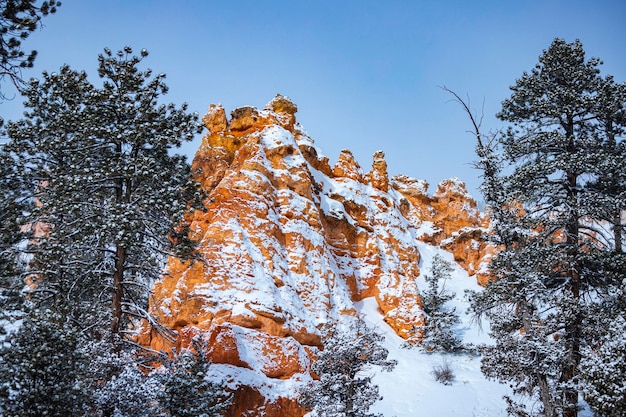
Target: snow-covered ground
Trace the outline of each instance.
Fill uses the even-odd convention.
[[[471,417],[506,417],[506,404],[502,398],[504,394],[512,395],[507,386],[485,379],[480,370],[480,357],[470,355],[454,354],[425,353],[418,349],[403,348],[404,341],[384,322],[373,297],[358,303],[357,307],[368,324],[385,336],[385,345],[389,352],[389,358],[399,361],[394,371],[388,373],[371,370],[375,375],[373,380],[378,386],[383,399],[374,405],[370,411],[381,413],[386,417],[452,417],[456,416]],[[461,267],[453,262],[454,268],[451,279],[446,282],[446,288],[457,295],[448,305],[455,308],[462,321],[456,330],[466,343],[489,343],[488,330],[488,323],[482,322],[482,329],[467,313],[468,303],[465,296],[465,289],[480,290],[474,278],[469,276]],[[418,287],[422,290],[426,288],[423,274],[429,274],[432,259],[435,254],[439,254],[446,260],[453,261],[451,254],[440,249],[420,242],[419,250],[422,258],[420,263],[421,275],[418,281]],[[445,362],[449,364],[455,375],[455,379],[449,386],[437,382],[432,374],[433,368]]]

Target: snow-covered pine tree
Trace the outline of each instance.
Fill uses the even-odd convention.
[[[163,391],[163,387],[158,379],[148,374],[149,368],[141,368],[137,366],[138,355],[145,358],[145,350],[133,351],[127,349],[116,355],[108,355],[110,340],[104,340],[99,342],[90,341],[81,346],[81,352],[90,355],[89,372],[85,379],[88,386],[93,387],[93,399],[90,403],[87,415],[97,417],[165,417],[163,409],[159,403],[159,397]]]
[[[613,77],[609,75],[601,80],[594,101],[594,113],[597,119],[597,127],[591,133],[598,142],[597,159],[595,163],[596,169],[588,185],[589,192],[585,196],[584,205],[604,222],[611,225],[613,242],[608,235],[604,240],[618,252],[623,252],[624,243],[622,217],[626,210],[626,144],[623,140],[626,127],[626,84],[615,82]],[[604,230],[599,230],[600,233],[608,233]]]
[[[388,351],[382,345],[383,337],[368,327],[363,320],[358,319],[347,329],[343,330],[334,326],[329,329],[323,339],[324,350],[320,351],[312,368],[319,378],[302,392],[301,403],[306,407],[312,409],[315,416],[324,417],[375,417],[380,415],[368,412],[371,406],[380,399],[377,386],[372,383],[372,376],[367,374],[372,365],[380,366],[384,371],[390,371],[396,366],[396,361],[387,359]]]
[[[24,188],[15,162],[0,145],[0,307],[0,317],[9,316],[14,312],[21,309],[22,301],[22,291],[24,283],[20,276],[20,267],[18,246],[25,236],[21,229],[20,221],[23,212],[28,209],[28,197],[24,192]]]
[[[17,246],[23,239],[21,215],[33,201],[28,199],[28,191],[23,188],[22,176],[10,154],[5,152],[3,140],[0,144],[0,307],[0,319],[11,321],[21,314],[23,282],[19,273],[19,263]],[[22,69],[32,67],[38,51],[25,51],[22,43],[36,30],[43,27],[42,21],[44,17],[56,12],[61,3],[55,0],[27,0],[23,1],[0,1],[0,81],[5,81],[6,77],[19,91],[25,84],[21,73]],[[5,99],[4,89],[0,85],[0,101]],[[5,123],[0,116],[0,127]],[[3,129],[0,134],[4,136],[5,133]],[[0,327],[0,333],[4,329]]]
[[[222,416],[232,402],[232,394],[228,393],[220,384],[209,380],[208,374],[211,363],[207,359],[206,351],[207,347],[206,343],[200,339],[193,339],[191,348],[182,350],[176,353],[173,359],[166,360],[162,369],[156,371],[154,375],[158,380],[162,387],[159,395],[160,407],[169,413],[170,417],[215,417]]]
[[[18,281],[29,281],[27,302],[67,319],[77,330],[76,352],[65,354],[78,355],[90,346],[90,362],[116,351],[119,360],[129,357],[119,344],[136,320],[146,317],[147,298],[152,281],[160,275],[167,256],[182,249],[189,255],[190,242],[185,241],[186,233],[177,233],[176,243],[169,237],[191,204],[198,203],[201,197],[184,157],[169,154],[184,141],[191,140],[200,128],[196,114],[188,114],[185,106],[163,105],[158,102],[167,89],[163,81],[164,75],[152,76],[150,70],[140,71],[138,67],[147,52],[142,51],[141,57],[133,56],[130,47],[114,54],[107,50],[99,59],[99,74],[104,79],[101,88],[91,84],[84,72],[77,72],[64,65],[58,73],[44,73],[42,80],[31,80],[25,92],[27,111],[23,120],[8,123],[7,130],[10,141],[3,147],[8,159],[15,162],[14,177],[27,185],[21,189],[30,191],[30,202],[34,203],[21,223],[36,226],[40,232],[31,238],[28,250],[34,257]],[[88,371],[79,378],[91,392],[100,392],[127,374],[125,366],[105,367],[98,379],[90,378]],[[92,401],[87,407],[96,413],[111,414]],[[25,361],[36,360],[24,350]]]
[[[15,417],[32,417],[49,416],[54,417],[81,416],[91,400],[91,390],[81,382],[87,368],[88,359],[77,350],[80,329],[60,315],[46,309],[32,311],[24,321],[18,331],[10,335],[4,345],[0,346],[0,415]]]
[[[453,299],[455,294],[447,290],[445,286],[446,280],[448,280],[452,271],[452,265],[438,254],[433,257],[430,273],[425,275],[428,288],[421,294],[422,298],[424,311],[427,315],[425,324],[420,327],[422,334],[421,344],[422,348],[430,352],[437,351],[453,352],[462,348],[462,341],[454,334],[453,326],[459,322],[459,318],[454,309],[447,309],[444,304]]]
[[[624,379],[626,372],[626,356],[624,352],[626,344],[626,313],[607,324],[608,331],[595,346],[584,348],[581,364],[582,391],[585,398],[597,417],[618,417],[623,416],[626,409],[626,386]]]
[[[483,192],[494,213],[494,241],[502,245],[502,250],[489,265],[495,279],[473,298],[472,308],[479,315],[486,314],[491,320],[491,334],[497,344],[483,348],[483,372],[488,376],[510,384],[515,392],[538,400],[539,409],[527,409],[524,404],[508,399],[510,413],[518,416],[575,417],[578,412],[578,397],[581,392],[580,375],[581,354],[586,347],[598,343],[598,334],[603,332],[595,323],[610,321],[609,315],[624,314],[612,300],[614,292],[623,282],[625,269],[613,265],[624,265],[623,254],[619,253],[597,226],[606,216],[589,204],[591,183],[599,177],[597,163],[602,154],[604,133],[599,106],[601,80],[598,68],[600,61],[594,58],[586,60],[580,41],[569,43],[556,38],[550,47],[541,55],[535,68],[518,79],[498,116],[514,125],[495,143],[485,143],[476,123],[477,149],[484,175]],[[614,197],[607,188],[602,188],[608,200]],[[596,319],[589,315],[601,311],[604,316]],[[597,308],[607,303],[617,307],[608,309]]]
[[[89,82],[86,74],[63,66],[58,73],[43,73],[43,80],[31,80],[25,94],[27,111],[24,119],[8,124],[9,143],[5,147],[20,164],[19,170],[29,183],[38,204],[27,220],[31,224],[44,224],[48,230],[29,248],[35,253],[30,273],[39,278],[31,296],[34,301],[52,300],[71,307],[70,316],[97,336],[105,322],[109,322],[109,334],[114,338],[127,331],[134,318],[145,317],[148,291],[152,281],[160,275],[165,260],[172,248],[168,235],[179,222],[191,203],[199,197],[199,192],[191,177],[189,165],[182,156],[170,153],[183,142],[191,140],[200,128],[196,114],[189,114],[185,105],[179,108],[159,103],[160,97],[167,92],[163,73],[153,77],[150,70],[141,71],[138,67],[147,52],[142,50],[140,57],[134,56],[130,47],[113,54],[108,48],[99,58],[98,72],[104,83],[100,89]]]
[[[0,81],[8,77],[18,90],[23,86],[21,69],[32,67],[38,51],[25,52],[22,43],[30,34],[43,26],[41,22],[42,18],[50,14],[54,14],[61,5],[61,1],[51,0],[45,0],[41,3],[36,0],[6,1],[2,0],[0,5]],[[0,87],[0,101],[6,98]]]

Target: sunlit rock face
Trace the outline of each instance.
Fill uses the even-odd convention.
[[[342,151],[334,167],[296,122],[297,105],[279,94],[262,110],[247,106],[232,111],[229,119],[221,105],[211,105],[203,120],[208,130],[193,161],[194,176],[207,193],[206,211],[195,210],[187,215],[191,236],[199,242],[199,260],[183,262],[171,257],[165,277],[155,284],[150,311],[160,326],[146,326],[139,342],[158,350],[187,347],[194,336],[207,340],[215,377],[223,378],[236,394],[231,416],[264,411],[266,416],[300,416],[306,412],[297,405],[297,387],[310,381],[310,364],[321,344],[320,337],[324,325],[345,321],[357,315],[353,302],[374,296],[386,321],[401,337],[409,337],[415,326],[423,323],[421,300],[414,280],[420,273],[419,239],[448,248],[471,272],[479,269],[481,255],[472,252],[475,245],[484,245],[481,234],[487,224],[459,180],[442,183],[433,197],[426,196],[427,184],[407,177],[389,178],[383,151],[375,152],[370,172],[365,173],[348,150]],[[468,229],[481,230],[472,235]]]

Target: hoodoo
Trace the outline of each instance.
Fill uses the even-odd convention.
[[[310,367],[321,344],[321,328],[357,315],[354,303],[368,297],[374,297],[385,320],[401,337],[407,338],[423,320],[420,295],[415,281],[420,273],[419,240],[449,249],[461,265],[484,281],[482,263],[491,252],[484,238],[488,224],[459,180],[444,181],[432,197],[427,195],[427,183],[404,176],[389,178],[383,151],[374,153],[371,171],[364,172],[349,150],[342,151],[333,167],[296,121],[297,106],[286,97],[278,95],[262,110],[248,106],[233,110],[228,118],[222,105],[211,105],[203,120],[208,130],[193,161],[193,173],[207,194],[205,211],[191,211],[186,218],[193,238],[198,241],[198,260],[183,262],[171,257],[166,274],[154,287],[150,311],[162,328],[146,325],[139,342],[158,350],[187,347],[192,337],[200,336],[208,342],[212,372],[221,377],[235,394],[232,416],[263,410],[266,416],[299,416],[305,413],[296,400],[297,388],[311,379]],[[163,328],[175,337],[164,337]]]

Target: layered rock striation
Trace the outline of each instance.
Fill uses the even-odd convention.
[[[199,242],[198,260],[185,262],[171,257],[165,277],[155,284],[150,311],[160,326],[146,326],[139,342],[161,351],[188,346],[191,338],[199,336],[208,341],[212,369],[236,394],[231,416],[240,415],[246,410],[270,416],[297,416],[305,414],[294,397],[298,386],[310,380],[310,365],[321,342],[321,332],[325,325],[341,322],[358,315],[353,303],[367,297],[374,297],[387,323],[405,339],[424,321],[416,278],[420,273],[418,239],[448,248],[471,273],[477,273],[487,248],[482,237],[487,224],[461,182],[454,180],[442,183],[433,197],[426,195],[427,184],[404,176],[389,178],[383,152],[375,153],[371,170],[365,173],[348,150],[343,150],[333,167],[295,120],[296,105],[279,94],[262,110],[247,106],[232,111],[229,119],[221,105],[212,105],[203,120],[208,130],[193,161],[194,176],[207,193],[206,210],[190,212],[186,218],[192,237]]]

